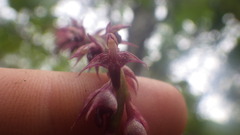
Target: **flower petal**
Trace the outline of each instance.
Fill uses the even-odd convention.
[[[115,35],[112,33],[107,33],[106,35],[106,39],[108,43],[107,43],[109,47],[109,44],[114,44],[115,42],[117,48],[118,43],[118,40],[116,36],[117,35]]]
[[[92,46],[90,45],[94,43],[89,43],[91,44],[87,44],[80,47],[71,55],[70,59],[75,58],[77,58],[77,62],[76,63],[80,61],[81,60],[83,56],[89,52],[89,48]]]
[[[106,28],[106,33],[114,33],[120,30],[125,28],[129,28],[131,26],[127,25],[121,25],[123,24],[115,25],[111,25],[111,23],[109,23]]]
[[[81,70],[79,74],[80,74],[85,70],[93,67],[97,67],[101,66],[105,68],[109,67],[108,66],[108,54],[106,53],[102,53],[98,55],[91,60],[88,65]]]
[[[130,62],[134,62],[143,64],[144,66],[148,66],[146,64],[137,57],[131,53],[124,51],[120,52],[118,52],[118,54],[120,58],[119,62],[121,62],[119,64],[121,67]]]
[[[123,44],[135,47],[139,47],[138,46],[132,43],[126,41],[122,41],[119,43]]]
[[[123,67],[123,71],[126,77],[127,81],[127,82],[133,90],[135,94],[137,94],[138,86],[138,82],[136,77],[134,73],[129,67],[125,66]]]
[[[103,44],[104,44],[104,41],[101,41],[101,42],[99,40],[103,40],[101,37],[94,37],[88,34],[89,39],[91,40],[92,42],[95,43],[99,48],[102,49],[103,52],[103,48],[105,48],[106,45],[104,46]],[[100,43],[99,43],[100,42]]]

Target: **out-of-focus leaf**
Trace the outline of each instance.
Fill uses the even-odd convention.
[[[44,32],[47,30],[49,30],[53,29],[53,23],[55,18],[50,14],[47,14],[47,15],[41,18],[40,18],[36,16],[31,17],[30,19],[31,23],[32,23],[37,27],[39,31]]]
[[[5,24],[1,25],[0,26],[0,41],[1,39],[0,44],[0,58],[2,58],[5,54],[14,52],[14,51],[18,50],[20,45],[21,39],[21,38],[18,34],[15,29],[14,23],[10,23],[12,22],[8,23]]]
[[[211,9],[209,0],[173,0],[169,5],[170,10],[171,8],[169,16],[172,24],[177,30],[181,28],[182,24],[182,23],[185,19],[189,19],[193,21],[194,23],[199,24],[209,25],[210,22],[210,26],[213,18],[213,10]]]
[[[170,7],[169,13],[170,23],[173,23],[173,28],[174,26],[177,31],[181,28],[182,22],[186,19],[191,19],[195,24],[200,25],[206,26],[210,29],[211,28],[219,28],[223,27],[222,21],[222,17],[227,13],[231,13],[235,15],[237,19],[240,19],[240,15],[239,0],[171,0],[173,1],[169,1],[169,9]]]
[[[9,0],[10,6],[17,10],[18,11],[24,8],[31,10],[33,10],[38,6],[48,7],[48,8],[53,6],[57,1],[58,0]]]

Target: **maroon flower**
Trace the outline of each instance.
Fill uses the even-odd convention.
[[[105,36],[107,36],[107,34],[111,33],[115,35],[117,39],[117,42],[120,43],[122,42],[122,38],[121,37],[118,33],[119,30],[130,27],[126,25],[123,25],[119,24],[121,25],[116,25],[112,26],[111,23],[109,23],[106,28],[106,32]]]
[[[116,97],[115,92],[113,89],[112,85],[109,80],[109,82],[108,82],[100,88],[91,93],[86,100],[82,110],[76,122],[81,118],[84,116],[87,121],[88,119],[91,114],[95,114],[95,123],[100,127],[106,127],[108,124],[108,122],[112,115],[113,114],[116,112],[117,108],[117,101]],[[73,127],[74,127],[76,123],[74,123]]]
[[[104,37],[106,38],[109,33],[115,34],[114,35],[116,38],[118,43],[119,43],[132,46],[136,47],[138,46],[134,44],[126,41],[123,41],[121,37],[118,33],[118,31],[122,29],[128,28],[131,26],[127,25],[120,25],[122,24],[117,25],[113,25],[110,23],[109,23],[106,28],[106,32],[103,37]]]
[[[57,29],[56,32],[56,41],[57,49],[56,47],[57,52],[61,50],[64,50],[69,49],[71,53],[72,52],[83,44],[85,44],[86,37],[85,28],[81,25],[76,22],[78,21],[72,20],[72,24],[69,26]]]
[[[58,30],[56,44],[57,42],[58,48],[59,48],[63,50],[66,49],[70,49],[71,53],[72,53],[71,58],[77,58],[77,62],[80,61],[83,56],[86,55],[89,62],[96,56],[101,53],[107,50],[107,41],[106,43],[109,34],[114,34],[114,38],[116,38],[117,43],[121,43],[134,46],[137,46],[126,41],[122,41],[121,37],[117,32],[122,29],[127,28],[130,26],[120,25],[114,25],[112,26],[110,22],[105,29],[106,33],[102,35],[101,34],[101,30],[97,32],[92,36],[90,35],[86,36],[85,34],[85,30],[82,25],[78,25],[75,20],[74,22],[74,26],[69,27],[60,29]],[[78,31],[78,30],[82,30],[81,35],[79,31],[78,33],[74,32],[73,31]],[[71,40],[74,39],[79,39],[76,37],[82,38],[82,40]],[[70,32],[70,28],[72,28],[72,31],[71,31]]]
[[[87,69],[94,67],[98,67],[101,66],[107,69],[108,69],[108,74],[111,79],[114,88],[118,89],[120,85],[120,69],[126,64],[130,62],[136,62],[140,63],[145,64],[144,62],[139,59],[134,55],[131,53],[124,51],[119,51],[118,46],[117,48],[118,43],[116,40],[116,39],[115,35],[109,33],[107,41],[108,50],[98,55],[90,61],[88,65],[80,71],[80,73]]]
[[[123,115],[124,109],[126,107],[127,116],[127,120],[124,132],[127,135],[147,135],[147,123],[131,102],[131,98],[127,91],[129,90],[128,85],[136,95],[138,87],[138,82],[136,77],[134,73],[131,69],[126,66],[127,63],[134,62],[146,64],[131,53],[125,51],[121,51],[117,48],[119,44],[125,44],[135,46],[137,46],[126,41],[123,41],[121,37],[118,33],[119,30],[130,27],[125,25],[113,25],[112,26],[110,22],[105,29],[105,34],[102,29],[92,35],[87,35],[83,26],[78,24],[74,19],[71,26],[63,28],[58,29],[56,42],[58,50],[69,50],[71,54],[71,58],[76,58],[78,63],[86,54],[89,64],[80,71],[80,75],[85,69],[95,68],[97,73],[100,66],[107,69],[107,73],[110,79],[110,80],[100,88],[91,93],[86,100],[82,110],[76,121],[73,126],[74,127],[77,121],[84,116],[87,121],[90,116],[92,116],[95,118],[95,122],[97,126],[104,128],[106,133],[110,134],[116,132],[119,128],[120,123]]]

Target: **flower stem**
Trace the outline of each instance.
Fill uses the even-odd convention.
[[[122,118],[124,110],[124,106],[126,101],[129,96],[127,84],[126,82],[124,73],[122,69],[120,71],[120,87],[117,91],[116,89],[116,94],[118,105],[117,111],[113,116],[111,120],[110,127],[114,133],[117,133],[119,130],[120,125]]]

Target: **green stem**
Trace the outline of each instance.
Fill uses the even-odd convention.
[[[119,130],[120,125],[122,118],[124,110],[124,106],[126,101],[129,96],[127,84],[125,78],[124,72],[121,69],[120,74],[120,87],[117,91],[116,89],[116,94],[118,105],[117,112],[113,115],[112,120],[110,125],[111,127],[109,128],[113,129],[113,132],[117,133]]]

